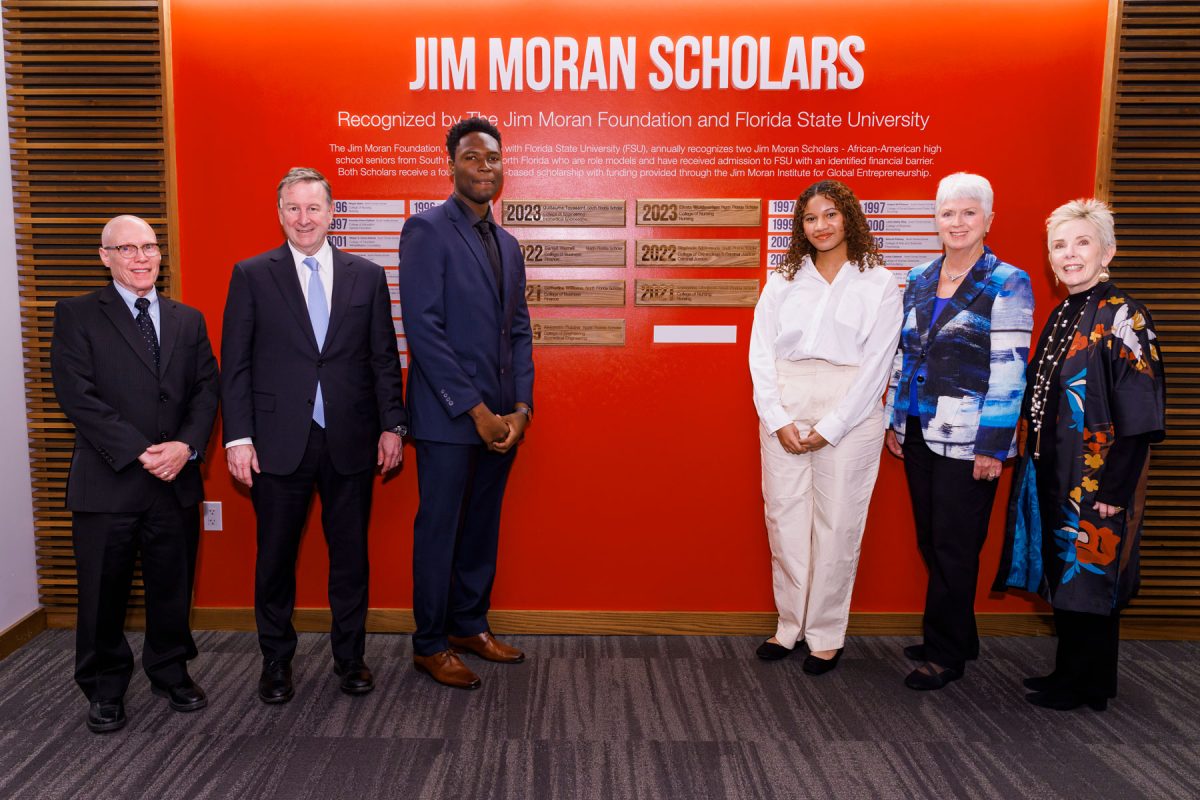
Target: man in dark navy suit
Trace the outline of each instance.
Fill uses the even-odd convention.
[[[201,312],[156,293],[161,255],[153,228],[135,216],[118,216],[104,226],[99,257],[112,274],[112,283],[97,291],[57,303],[50,359],[56,396],[77,433],[65,500],[72,517],[78,588],[75,679],[89,700],[88,729],[98,733],[118,730],[127,724],[123,700],[135,664],[123,628],[136,558],[141,553],[147,624],[141,661],[155,694],[166,696],[172,709],[186,713],[207,706],[206,693],[190,678],[186,662],[197,655],[189,621],[203,487],[199,469],[217,412],[218,371]]]
[[[483,119],[473,117],[455,124],[447,134],[448,165],[455,191],[445,203],[406,221],[399,246],[401,303],[410,355],[408,409],[416,449],[420,503],[414,526],[414,660],[416,667],[446,685],[475,689],[481,680],[457,656],[464,651],[503,664],[523,661],[524,654],[492,637],[487,618],[496,566],[502,497],[518,445],[531,418],[533,382],[532,335],[526,302],[524,261],[516,239],[494,223],[490,203],[504,186],[500,131]]]
[[[323,528],[329,552],[329,599],[332,615],[331,645],[342,692],[361,695],[374,689],[373,675],[364,660],[368,586],[368,525],[375,468],[387,473],[401,463],[406,420],[402,395],[402,378],[388,288],[382,267],[337,249],[326,240],[333,214],[332,188],[318,171],[295,167],[280,182],[277,192],[279,221],[288,239],[281,246],[234,265],[223,319],[221,396],[227,464],[234,478],[249,487],[257,518],[255,609],[263,665],[258,692],[263,703],[285,703],[294,696],[291,663],[298,643],[292,620],[296,591],[295,569],[300,539],[314,488],[321,498]]]

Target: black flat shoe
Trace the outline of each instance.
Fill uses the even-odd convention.
[[[183,682],[170,686],[151,685],[151,692],[158,696],[168,698],[169,707],[174,711],[187,713],[199,710],[207,706],[207,698],[205,693],[191,678],[186,678]]]
[[[920,644],[910,645],[903,648],[903,655],[910,660],[922,662],[927,660],[926,657],[925,644]]]
[[[1089,698],[1069,690],[1059,689],[1042,690],[1026,695],[1026,700],[1032,704],[1037,706],[1054,710],[1065,711],[1073,710],[1085,704],[1091,709],[1098,712],[1105,711],[1107,707],[1107,697]]]
[[[263,667],[258,687],[258,694],[262,702],[269,704],[281,704],[290,701],[294,696],[294,688],[290,661],[269,660],[264,659]]]
[[[763,660],[771,661],[783,659],[789,656],[798,649],[803,644],[802,640],[796,642],[796,645],[790,649],[768,640],[759,645],[755,652],[757,657]]]
[[[354,695],[366,694],[373,690],[374,686],[373,676],[369,668],[360,658],[343,661],[335,661],[334,672],[341,678],[340,687],[341,691],[347,694]]]
[[[809,654],[804,660],[802,668],[805,673],[812,675],[820,675],[833,670],[837,665],[845,648],[839,648],[831,658],[825,659]]]
[[[916,690],[940,690],[950,683],[962,677],[963,671],[951,668],[947,668],[934,673],[924,670],[927,663],[916,669],[905,678],[904,683],[908,688]]]
[[[127,720],[122,699],[115,700],[94,700],[90,702],[87,720],[87,728],[94,733],[105,733],[115,731],[125,727]]]

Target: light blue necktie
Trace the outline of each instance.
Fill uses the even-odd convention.
[[[323,347],[329,323],[329,311],[323,284],[320,275],[320,263],[313,257],[306,257],[303,262],[311,271],[308,287],[308,312],[319,351]],[[319,381],[314,402],[313,420],[321,427],[325,428],[324,402]]]

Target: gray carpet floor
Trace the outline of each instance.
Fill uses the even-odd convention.
[[[939,692],[912,692],[901,684],[911,665],[899,652],[906,639],[852,638],[837,670],[817,678],[803,674],[799,657],[768,664],[752,657],[758,639],[735,637],[506,636],[531,655],[524,665],[498,665],[469,660],[485,683],[477,692],[447,689],[413,670],[408,636],[371,635],[366,656],[378,683],[373,694],[351,698],[338,692],[325,636],[303,633],[294,666],[298,695],[287,705],[267,707],[254,696],[260,661],[253,633],[200,632],[192,674],[209,694],[210,707],[194,714],[173,713],[137,673],[126,698],[129,725],[117,734],[93,735],[85,728],[86,703],[72,682],[73,632],[47,631],[0,663],[0,797],[6,800],[268,798],[281,800],[391,798],[591,799],[630,798],[1198,798],[1200,789],[1200,642],[1122,642],[1120,695],[1105,711],[1048,712],[1025,703],[1019,678],[1049,670],[1054,641],[1046,638],[990,638],[962,680]]]

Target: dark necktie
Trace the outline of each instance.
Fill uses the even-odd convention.
[[[148,312],[150,301],[143,296],[135,300],[134,306],[138,311],[135,321],[153,359],[156,370],[160,367],[160,346],[153,322]]]
[[[479,234],[490,264],[496,283],[499,296],[503,302],[504,290],[500,255],[492,229],[492,223],[487,219],[482,219],[474,225]]]

